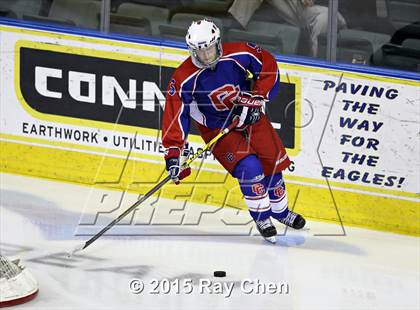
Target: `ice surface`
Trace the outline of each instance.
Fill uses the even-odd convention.
[[[0,244],[2,253],[12,258],[20,257],[38,280],[40,287],[39,296],[31,302],[17,308],[32,309],[420,309],[420,272],[420,247],[419,238],[345,227],[345,235],[339,225],[308,221],[309,230],[299,231],[285,230],[281,223],[277,223],[279,234],[275,245],[265,242],[257,235],[247,213],[242,211],[183,203],[181,198],[175,201],[152,198],[131,217],[110,231],[113,236],[105,236],[71,258],[66,257],[67,252],[88,239],[127,207],[136,200],[136,195],[21,176],[1,174]],[[277,283],[282,290],[272,294],[255,291],[256,287],[247,284],[241,291],[241,283],[247,279],[264,284]],[[144,282],[144,291],[136,295],[130,291],[129,283],[133,278]],[[227,278],[213,278],[213,270],[226,270]],[[159,294],[152,294],[155,278],[161,285]],[[200,290],[207,280],[212,281],[211,290]],[[171,285],[170,293],[166,293],[165,278]],[[189,278],[192,283],[192,293],[189,293]],[[121,200],[123,208],[115,210]],[[229,286],[234,287],[229,295]],[[252,287],[254,292],[247,294]],[[224,287],[223,291],[216,288]]]

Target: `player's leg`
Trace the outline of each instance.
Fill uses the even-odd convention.
[[[277,172],[280,172],[286,169],[291,163],[284,146],[282,142],[267,116],[266,115],[262,115],[261,119],[256,123],[249,127],[247,130],[249,138],[249,144],[255,152],[262,163],[265,175],[269,176]]]
[[[255,153],[242,132],[233,131],[217,142],[212,150],[214,156],[231,175],[237,178],[239,183],[251,216],[255,221],[258,229],[264,238],[272,238],[271,242],[275,242],[276,228],[272,225],[270,217],[271,213],[269,204],[269,200],[266,186],[263,182],[264,176],[262,166]],[[208,142],[220,131],[207,128],[198,124],[198,128],[203,139]]]
[[[304,227],[306,222],[304,218],[300,215],[288,209],[288,200],[286,188],[285,183],[282,176],[282,173],[277,173],[269,177],[265,177],[265,181],[267,185],[269,198],[271,207],[271,216],[279,221],[284,224],[295,229],[300,229]]]
[[[282,177],[282,172],[292,163],[287,155],[282,142],[266,115],[261,120],[252,126],[249,131],[251,144],[252,148],[257,154],[263,167],[264,174],[267,176],[266,181],[273,211],[273,217],[288,226],[298,229],[302,228],[305,224],[304,218],[300,215],[288,209],[287,194],[284,181]]]
[[[250,214],[254,220],[258,229],[262,236],[272,242],[276,242],[274,237],[277,233],[276,230],[270,219],[271,211],[270,201],[263,171],[261,164],[256,155],[251,154],[240,161],[235,167],[232,174],[238,181]]]

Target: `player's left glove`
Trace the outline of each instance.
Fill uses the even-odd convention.
[[[191,168],[184,165],[188,158],[190,153],[188,142],[184,147],[182,151],[177,147],[170,147],[166,149],[164,157],[166,162],[166,169],[171,178],[174,183],[178,185],[182,179],[188,177],[191,173]]]
[[[231,114],[231,119],[239,118],[239,123],[238,121],[237,129],[243,129],[250,125],[254,124],[260,120],[263,106],[266,100],[263,96],[259,95],[253,95],[247,92],[240,92],[236,100],[236,103],[233,108]]]

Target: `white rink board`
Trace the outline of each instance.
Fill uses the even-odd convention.
[[[337,182],[336,186],[348,189],[355,185],[360,190],[374,194],[378,192],[398,197],[400,193],[419,193],[420,182],[418,177],[420,148],[417,136],[419,123],[419,83],[364,74],[355,74],[311,67],[296,66],[279,63],[283,82],[291,78],[299,83],[300,89],[300,98],[296,98],[301,106],[296,108],[297,118],[295,132],[295,148],[290,152],[295,163],[293,171],[287,173],[303,182],[318,183],[327,177],[332,181]],[[170,48],[161,54],[158,47],[152,50],[131,44],[114,41],[86,39],[75,36],[55,34],[45,35],[41,32],[24,31],[20,32],[15,29],[10,33],[8,27],[2,27],[0,36],[1,70],[1,137],[34,139],[41,144],[45,141],[70,143],[78,152],[86,152],[85,146],[95,147],[95,152],[105,154],[110,150],[128,152],[130,148],[129,139],[134,137],[134,127],[124,132],[118,127],[97,128],[96,124],[84,126],[69,119],[56,118],[31,111],[31,107],[24,108],[19,96],[16,66],[19,56],[11,57],[17,50],[16,44],[23,42],[40,42],[51,44],[70,51],[74,48],[81,48],[96,52],[113,52],[123,55],[147,56],[156,59],[164,66],[168,60],[180,61],[185,57],[178,51],[173,55]],[[156,135],[145,134],[140,131],[133,153],[159,155],[155,160],[160,161],[159,146],[155,149],[150,146],[157,142]],[[67,137],[54,135],[54,131],[66,129],[68,132],[76,130],[86,133],[87,138],[74,140],[80,136]],[[201,146],[201,139],[191,138],[194,149]],[[215,163],[210,157],[206,162]],[[42,124],[47,129],[42,132]]]

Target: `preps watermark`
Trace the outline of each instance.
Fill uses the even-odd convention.
[[[168,279],[153,279],[149,280],[133,279],[129,281],[129,289],[132,294],[170,295],[187,295],[191,294],[210,295],[219,295],[228,298],[236,291],[246,295],[288,295],[290,292],[290,286],[288,283],[280,282],[265,282],[258,279],[252,279],[248,278],[241,281],[217,281],[213,279],[206,278],[196,279],[186,278],[188,279]]]

